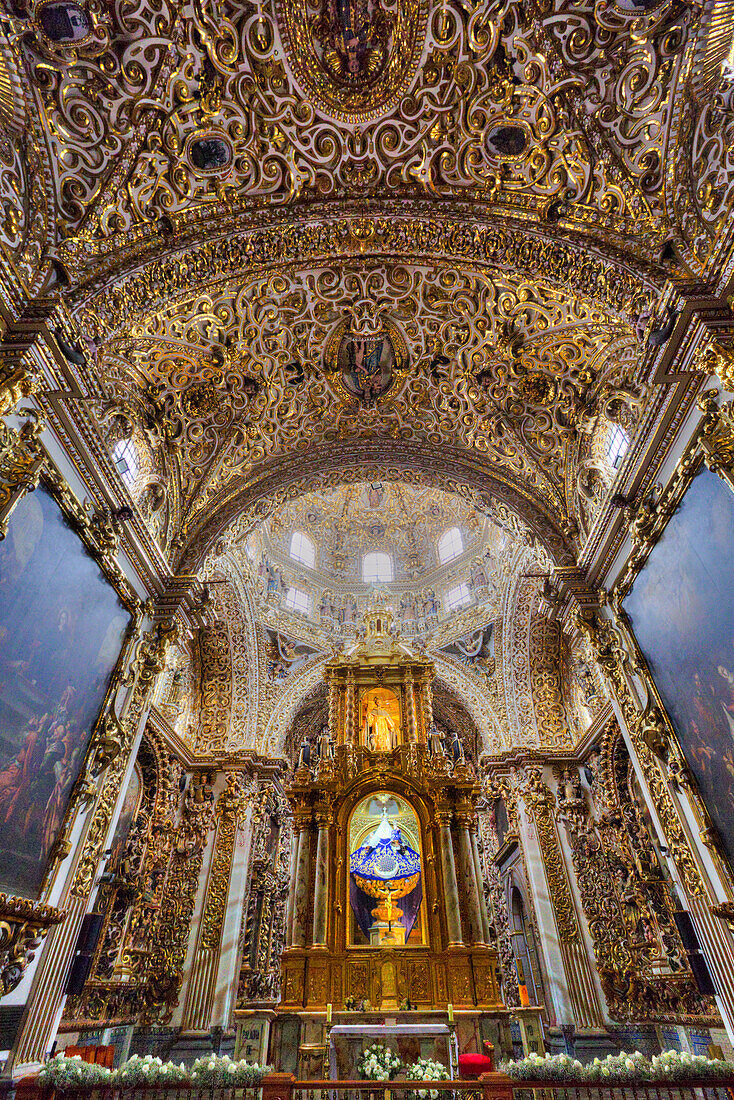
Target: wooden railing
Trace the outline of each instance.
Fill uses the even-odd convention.
[[[569,1081],[562,1084],[543,1081],[518,1081],[499,1073],[486,1074],[477,1080],[407,1082],[403,1079],[380,1083],[361,1080],[298,1080],[291,1074],[272,1074],[265,1078],[260,1087],[210,1088],[175,1085],[156,1085],[118,1088],[114,1084],[61,1091],[40,1087],[33,1079],[18,1083],[8,1100],[423,1100],[419,1094],[437,1094],[437,1100],[734,1100],[734,1066],[731,1078],[674,1083],[653,1082],[604,1085]]]

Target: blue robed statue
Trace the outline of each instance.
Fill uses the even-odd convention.
[[[386,802],[382,809],[381,820],[365,841],[350,857],[350,902],[360,928],[373,944],[384,946],[390,944],[401,945],[407,941],[420,909],[422,898],[422,882],[420,856],[404,839],[399,828],[390,822]],[[396,908],[395,899],[401,899],[402,908]],[[374,899],[378,899],[378,905],[374,907]]]

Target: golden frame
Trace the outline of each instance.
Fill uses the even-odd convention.
[[[111,517],[104,513],[91,513],[80,504],[67,483],[36,438],[41,425],[37,422],[28,432],[28,423],[15,434],[6,427],[0,442],[0,537],[4,537],[7,523],[20,500],[39,485],[46,490],[59,508],[64,519],[80,540],[84,550],[96,563],[130,618],[98,715],[93,724],[87,751],[72,789],[56,839],[50,852],[39,890],[39,903],[48,898],[56,864],[70,852],[69,832],[82,799],[89,796],[93,778],[103,768],[95,768],[101,738],[113,710],[113,700],[122,683],[129,656],[139,636],[143,618],[143,605],[116,560],[118,537]]]
[[[657,712],[665,730],[658,730],[658,740],[654,744],[647,737],[648,745],[660,760],[667,759],[669,779],[686,791],[703,842],[711,853],[720,874],[731,890],[734,885],[734,871],[719,834],[712,821],[700,790],[686,762],[682,747],[629,619],[622,604],[632,590],[641,571],[695,478],[705,467],[719,476],[734,493],[734,403],[718,406],[718,391],[710,390],[702,394],[698,403],[704,415],[664,489],[655,489],[643,499],[631,519],[630,530],[632,549],[624,569],[611,589],[610,602],[618,626],[633,658],[633,669],[642,678],[652,704],[645,712]]]
[[[405,943],[401,949],[425,949],[431,947],[426,915],[428,904],[426,889],[425,890],[427,861],[425,854],[425,828],[418,811],[409,797],[390,788],[390,782],[356,798],[347,814],[342,832],[344,843],[343,864],[346,869],[344,888],[345,896],[343,904],[346,916],[345,927],[345,949],[353,950],[385,951],[385,947],[376,948],[369,944],[359,944],[352,942],[352,927],[355,916],[350,905],[350,874],[349,869],[351,840],[350,836],[354,814],[363,803],[371,798],[382,794],[386,794],[405,802],[415,817],[423,883],[423,891],[419,910],[420,930],[420,943]]]

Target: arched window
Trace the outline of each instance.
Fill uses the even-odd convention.
[[[307,615],[310,613],[311,601],[309,594],[297,588],[291,586],[288,589],[285,599],[285,607],[291,610]]]
[[[131,438],[118,441],[115,445],[112,452],[112,457],[118,472],[126,486],[130,487],[135,481],[139,471],[139,465],[136,450]]]
[[[393,578],[392,560],[390,555],[380,552],[371,552],[363,556],[362,574],[364,583],[385,582],[390,582]]]
[[[460,555],[463,551],[463,542],[461,531],[456,526],[445,531],[438,542],[438,555],[441,564],[448,563]]]
[[[606,440],[605,447],[605,457],[611,469],[617,469],[620,465],[629,445],[629,438],[626,432],[620,426],[615,424],[611,428]]]
[[[315,546],[311,539],[302,532],[294,531],[291,538],[290,547],[290,556],[295,560],[311,568],[315,567]]]
[[[468,584],[462,583],[445,592],[445,601],[447,610],[450,611],[456,610],[471,603],[471,594]]]

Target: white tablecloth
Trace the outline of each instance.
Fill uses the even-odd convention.
[[[341,1037],[366,1037],[377,1039],[395,1035],[429,1037],[447,1036],[448,1042],[450,1079],[454,1080],[456,1073],[458,1046],[455,1029],[451,1028],[446,1024],[436,1023],[397,1023],[393,1024],[336,1024],[331,1027],[329,1058],[331,1080],[336,1078],[336,1053],[334,1039]]]

